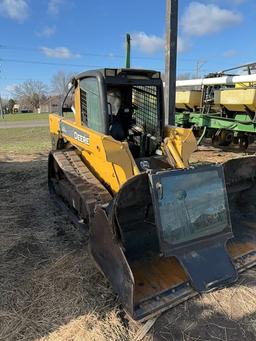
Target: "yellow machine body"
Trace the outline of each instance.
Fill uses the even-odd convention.
[[[49,114],[50,129],[50,133],[63,140],[63,138],[79,150],[84,161],[99,179],[109,186],[114,194],[116,193],[122,185],[130,178],[140,173],[132,155],[126,142],[115,141],[111,136],[104,135],[94,131],[70,119],[66,119],[54,114]],[[187,129],[175,127],[170,128],[168,126],[166,130],[167,136],[163,144],[168,146],[162,149],[172,156],[171,161],[176,168],[184,168],[188,166],[188,161],[192,152],[197,149],[196,140],[191,129]],[[86,144],[74,137],[67,136],[59,131],[60,121],[68,125],[77,129],[82,133],[88,134],[90,141],[90,145]]]
[[[86,164],[101,181],[115,194],[123,184],[130,178],[140,173],[133,156],[126,141],[121,141],[115,140],[112,136],[103,134],[88,128],[81,120],[81,104],[79,78],[74,91],[74,115],[70,115],[66,118],[56,114],[49,114],[50,132],[56,144],[56,140],[64,140],[79,150],[83,159]],[[167,126],[164,131],[163,141],[160,147],[173,168],[183,168],[188,167],[190,155],[195,151],[197,147],[196,140],[191,129],[187,129]],[[76,129],[76,134],[71,136],[60,130],[61,122],[70,127]],[[79,133],[88,135],[87,144],[79,136]],[[136,97],[134,101],[136,104]]]
[[[139,173],[138,169],[130,152],[126,142],[115,141],[111,136],[107,136],[91,130],[75,121],[74,122],[69,119],[62,118],[58,115],[52,114],[49,117],[51,134],[56,135],[61,139],[65,139],[67,141],[79,151],[84,161],[94,173],[98,177],[115,193],[119,190],[120,186],[129,178]],[[60,122],[63,122],[68,125],[77,129],[76,131],[87,134],[90,141],[90,145],[85,143],[79,139],[79,134],[77,134],[73,137],[68,136],[63,133],[59,133]]]
[[[256,216],[255,198],[256,188],[256,163],[254,157],[232,160],[223,165],[189,166],[189,158],[198,146],[191,129],[180,128],[164,124],[163,85],[159,72],[147,70],[117,69],[104,69],[85,72],[75,77],[69,93],[73,99],[70,107],[64,107],[68,97],[64,101],[60,115],[54,114],[49,115],[52,150],[49,156],[49,188],[66,202],[71,211],[75,211],[81,221],[89,224],[90,237],[89,241],[91,253],[98,266],[111,283],[127,312],[135,319],[142,320],[178,304],[197,294],[225,286],[235,282],[239,272],[256,264],[256,239],[254,235]]]

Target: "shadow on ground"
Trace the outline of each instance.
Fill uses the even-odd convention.
[[[217,340],[230,341],[255,340],[256,336],[256,270],[252,269],[243,274],[240,278],[239,283],[232,287],[220,290],[189,301],[163,314],[157,321],[151,333],[151,341],[157,341],[175,340],[190,341],[199,340],[197,341]]]

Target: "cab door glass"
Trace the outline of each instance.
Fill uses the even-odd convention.
[[[64,118],[73,122],[75,121],[75,106],[74,102],[75,94],[75,90],[73,86],[69,91],[62,105],[62,114]]]
[[[103,117],[101,110],[99,91],[98,84],[96,78],[88,77],[80,80],[80,89],[81,111],[81,119],[84,124],[89,128],[99,132],[104,132],[104,128]]]

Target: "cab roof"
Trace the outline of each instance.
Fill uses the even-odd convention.
[[[105,68],[103,69],[99,69],[86,71],[79,74],[74,77],[76,80],[81,79],[87,77],[96,77],[100,75],[101,77],[106,78],[114,78],[118,77],[123,78],[135,76],[133,77],[139,77],[151,79],[161,79],[161,74],[159,71],[151,70],[138,69],[112,68]]]

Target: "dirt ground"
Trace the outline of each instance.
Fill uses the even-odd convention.
[[[69,219],[67,213],[50,200],[47,187],[47,152],[28,154],[0,154],[0,274],[0,340],[9,341],[20,340],[61,341],[88,341],[128,341],[135,340],[135,335],[140,324],[127,321],[114,293],[108,283],[97,270],[89,256],[87,246],[88,235],[86,231],[79,231]],[[229,341],[256,340],[256,269],[252,269],[240,276],[239,283],[234,286],[195,298],[161,315],[157,320],[145,340],[156,341],[169,340],[173,341],[218,340]],[[221,161],[241,155],[237,150],[222,152],[224,151],[206,146],[192,156],[193,162]],[[255,152],[254,148],[249,152]]]

